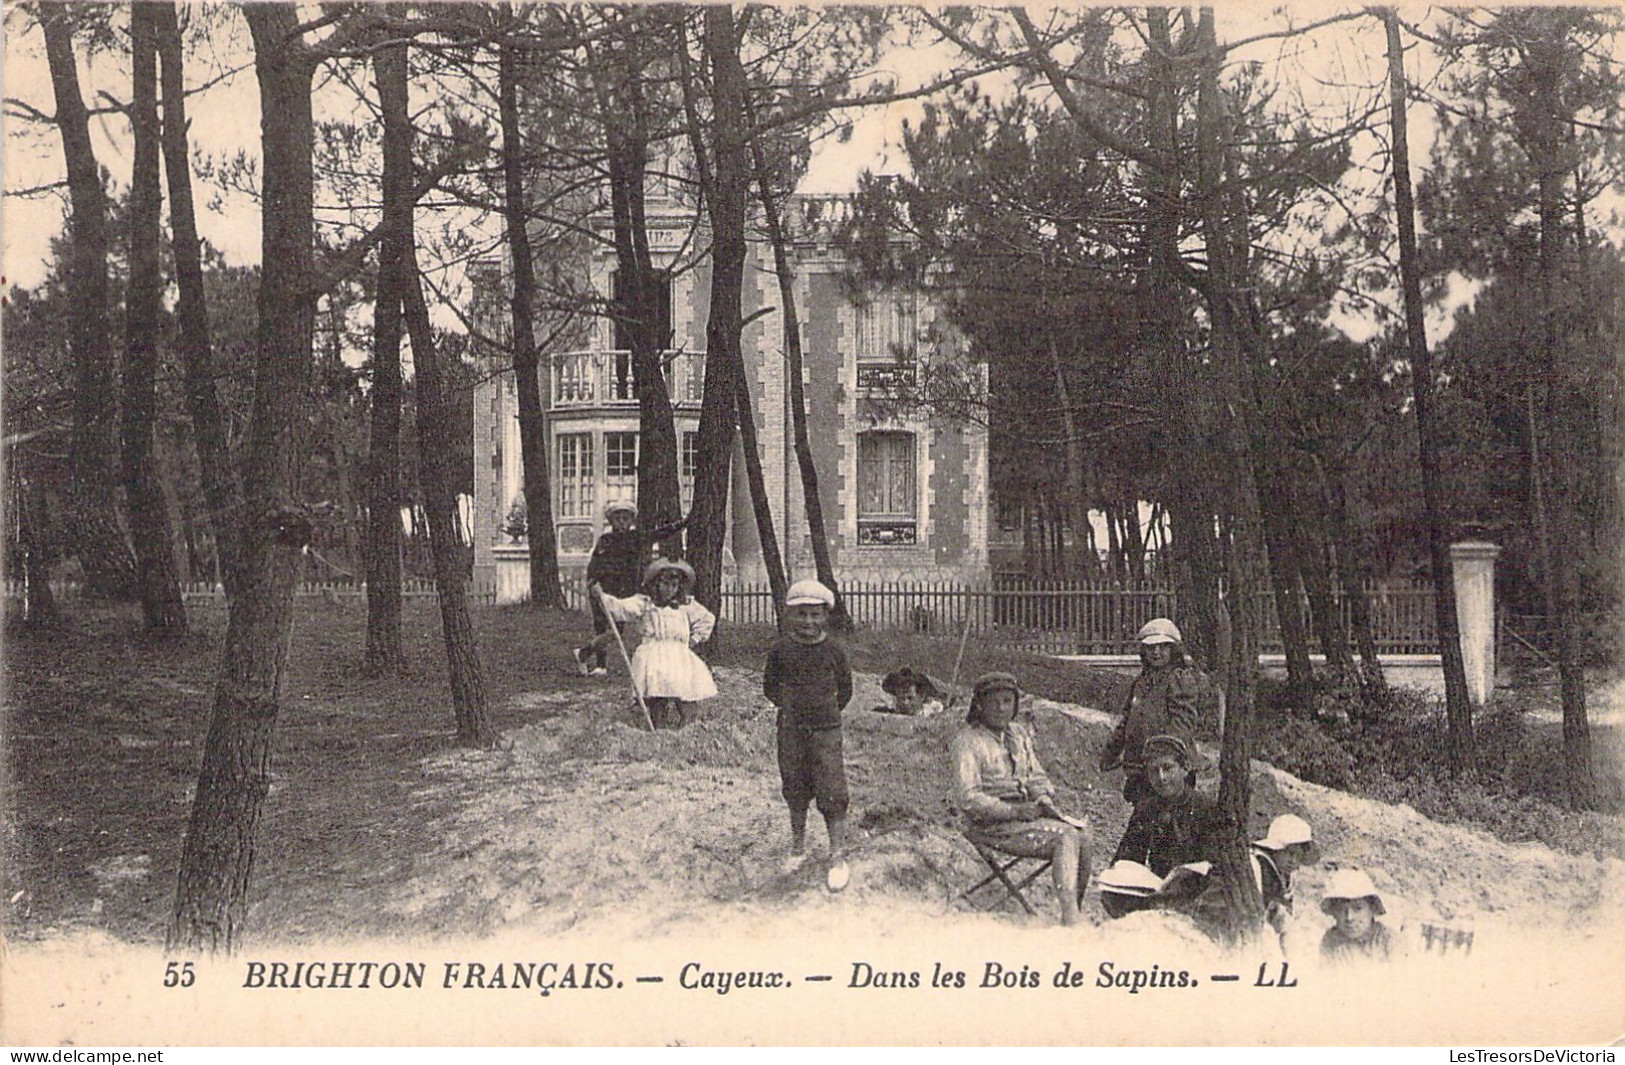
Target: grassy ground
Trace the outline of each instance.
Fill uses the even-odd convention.
[[[6,635],[4,820],[0,824],[7,934],[45,934],[86,921],[137,941],[161,937],[205,735],[225,609],[194,609],[192,634],[177,643],[149,640],[130,609],[86,609],[62,628],[39,632],[13,626]],[[399,678],[368,680],[359,674],[365,607],[306,600],[296,623],[258,860],[260,876],[279,888],[256,904],[255,919],[294,932],[316,929],[323,917],[298,913],[295,900],[326,891],[352,931],[392,932],[391,919],[367,902],[374,890],[410,874],[427,824],[444,812],[411,797],[422,757],[450,746],[452,724],[436,610],[429,604],[411,604],[405,618],[408,671]],[[493,724],[499,731],[521,726],[553,712],[513,698],[537,690],[600,692],[605,682],[576,677],[568,652],[589,630],[583,617],[489,607],[475,614]],[[912,638],[895,654],[868,637],[852,644],[856,669],[882,669],[905,659],[948,677],[955,649]],[[1056,663],[1036,662],[1022,672],[1044,691],[1087,702],[1118,682]],[[719,638],[713,661],[758,669],[769,632],[734,628]],[[973,648],[966,652],[965,675],[1011,661]]]
[[[251,926],[273,936],[455,934],[488,927],[508,891],[533,913],[559,902],[529,864],[488,847],[492,818],[545,816],[573,786],[601,787],[603,775],[645,782],[644,815],[624,827],[630,847],[659,829],[668,802],[715,802],[709,789],[752,788],[747,824],[719,825],[706,853],[684,851],[672,876],[721,883],[745,861],[768,866],[783,834],[773,784],[770,714],[753,693],[769,630],[724,628],[710,654],[726,696],[702,705],[696,723],[677,736],[647,737],[624,727],[635,718],[622,673],[606,681],[576,677],[568,650],[589,632],[584,617],[490,607],[474,613],[494,728],[518,739],[506,754],[463,756],[455,752],[437,614],[429,603],[408,606],[404,631],[409,666],[402,677],[368,681],[358,672],[366,610],[311,599],[297,618],[257,861]],[[7,632],[0,887],[6,936],[30,939],[88,926],[137,943],[162,938],[205,730],[225,610],[195,610],[193,636],[167,645],[143,637],[133,611],[86,611],[60,630]],[[941,767],[941,745],[957,714],[925,728],[894,733],[883,716],[849,730],[848,759],[862,832],[872,840],[952,831]],[[1097,848],[1114,841],[1127,810],[1092,765],[1105,730],[1050,713],[1038,719],[1047,761],[1067,803],[1095,819]],[[972,643],[960,668],[961,685],[987,668],[1014,669],[1030,692],[1062,702],[1114,710],[1129,678],[1054,660],[1014,655]],[[874,674],[909,663],[946,682],[953,673],[956,643],[909,635],[860,633],[847,640],[855,669]],[[1284,808],[1269,776],[1255,774],[1255,811],[1261,821]],[[409,882],[440,901],[414,909],[391,904]],[[473,823],[487,784],[500,784],[509,813],[487,810]],[[598,840],[581,840],[584,869]],[[879,701],[872,685],[858,698]]]

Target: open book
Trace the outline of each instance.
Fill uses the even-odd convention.
[[[1186,896],[1196,893],[1211,870],[1211,863],[1206,861],[1189,863],[1175,867],[1166,877],[1160,877],[1144,864],[1120,859],[1099,874],[1099,888],[1104,892],[1143,898],[1155,895],[1169,895]]]

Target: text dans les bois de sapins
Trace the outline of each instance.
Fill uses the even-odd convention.
[[[954,968],[937,961],[929,970],[892,968],[855,960],[835,972],[792,973],[780,970],[722,968],[689,961],[673,971],[629,973],[626,966],[597,960],[533,962],[511,961],[378,962],[372,961],[247,961],[240,987],[269,990],[520,990],[551,996],[554,992],[619,990],[631,985],[669,985],[681,990],[726,995],[730,993],[781,990],[803,985],[836,987],[851,990],[964,990],[1105,989],[1137,994],[1143,991],[1195,988],[1207,983],[1288,990],[1299,985],[1287,962],[1261,962],[1255,972],[1196,974],[1185,968],[1129,966],[1106,960],[1091,966],[1066,961],[1056,969],[989,961],[970,968]]]

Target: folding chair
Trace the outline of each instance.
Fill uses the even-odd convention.
[[[989,870],[989,875],[961,894],[961,898],[977,909],[991,910],[1013,898],[1028,915],[1036,915],[1036,911],[1022,892],[1051,869],[1052,860],[1045,858],[1028,858],[1005,854],[971,839],[972,846]],[[983,906],[972,897],[980,890],[1001,883],[1006,893],[988,905]],[[1037,863],[1031,870],[1023,873],[1015,868],[1025,862]],[[1012,879],[1012,871],[1020,880]]]

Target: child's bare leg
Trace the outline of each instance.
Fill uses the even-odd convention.
[[[1061,903],[1062,924],[1068,926],[1077,924],[1080,918],[1079,903],[1089,875],[1090,859],[1088,844],[1081,831],[1069,830],[1058,839],[1053,855],[1052,870],[1056,891]]]

